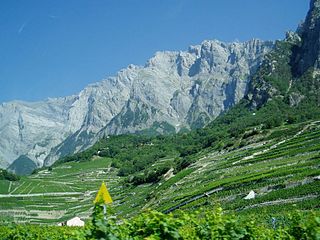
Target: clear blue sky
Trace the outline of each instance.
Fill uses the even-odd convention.
[[[284,32],[288,30],[295,30],[299,22],[305,18],[309,5],[309,0],[0,0],[0,102],[6,102],[15,99],[33,101],[44,99],[48,97],[58,97],[77,93],[89,83],[96,82],[107,76],[113,75],[118,71],[131,63],[141,65],[157,51],[162,50],[186,50],[189,45],[201,43],[204,39],[217,39],[229,42],[235,40],[245,41],[254,38],[266,40],[280,39],[284,37]]]

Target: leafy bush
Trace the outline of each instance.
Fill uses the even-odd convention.
[[[0,180],[16,181],[20,180],[20,177],[3,169],[0,169]]]
[[[63,240],[76,239],[75,236],[79,234],[76,227],[66,227],[50,226],[28,225],[19,225],[13,224],[15,225],[4,226],[0,226],[0,240],[34,240],[38,239],[45,240]]]
[[[158,240],[167,239],[177,240],[204,239],[263,239],[297,239],[301,240],[314,239],[320,239],[320,217],[319,213],[313,213],[303,214],[298,212],[287,216],[286,221],[282,221],[278,223],[276,219],[272,219],[272,225],[262,223],[257,215],[252,216],[250,215],[240,217],[230,214],[225,214],[220,207],[205,211],[200,210],[196,212],[185,212],[181,211],[174,214],[165,214],[155,211],[148,210],[133,218],[128,220],[122,220],[115,217],[111,208],[107,206],[105,215],[103,205],[95,205],[91,223],[86,224],[85,228],[43,226],[33,225],[22,225],[0,226],[0,240],[19,239],[43,239],[60,240],[67,239],[108,239],[112,240],[133,239],[139,240],[140,239]]]
[[[146,183],[155,183],[161,180],[162,176],[169,171],[170,167],[171,166],[163,166],[161,167],[160,167],[146,171],[142,174],[139,174],[128,178],[128,182],[133,184],[134,185],[138,185]]]
[[[147,211],[130,220],[117,224],[116,218],[110,212],[106,218],[102,213],[101,206],[98,213],[96,212],[94,216],[93,224],[87,227],[85,231],[87,239],[122,239],[152,239],[156,240],[167,239],[175,239],[179,240],[188,239],[285,239],[319,239],[320,235],[320,220],[319,215],[312,213],[305,217],[300,213],[289,216],[288,221],[284,224],[265,225],[257,222],[256,217],[239,218],[231,214],[225,214],[220,207],[207,211],[200,211],[189,213],[183,211],[168,215],[155,211]]]
[[[191,156],[186,156],[188,157],[178,158],[176,160],[176,167],[175,172],[178,172],[186,168],[196,161],[195,157]]]
[[[175,218],[172,214],[166,215],[156,211],[151,211],[143,213],[130,222],[127,222],[127,226],[128,232],[127,234],[135,239],[152,239],[156,240],[167,239],[178,240],[183,239],[182,235],[179,231],[179,229],[184,223],[183,219]]]

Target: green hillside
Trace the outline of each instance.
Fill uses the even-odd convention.
[[[224,209],[248,214],[253,213],[263,213],[275,216],[291,210],[315,210],[319,209],[320,186],[318,177],[320,176],[320,121],[310,121],[297,124],[285,124],[272,129],[258,130],[254,129],[248,130],[232,146],[217,150],[211,147],[192,155],[193,163],[179,171],[175,170],[183,158],[177,157],[180,153],[172,153],[172,157],[164,157],[151,164],[146,170],[141,170],[145,177],[150,172],[167,167],[173,168],[152,181],[140,184],[131,176],[119,176],[119,166],[115,166],[114,159],[96,156],[81,162],[69,162],[57,164],[51,168],[42,170],[28,177],[23,177],[19,182],[10,182],[6,180],[1,180],[0,210],[1,217],[18,222],[45,223],[56,223],[75,216],[87,218],[91,215],[94,197],[102,181],[106,181],[110,192],[114,200],[114,207],[117,214],[124,217],[132,216],[145,209],[150,208],[165,212],[169,212],[179,208],[188,211],[205,207],[211,208],[219,203]],[[252,189],[256,194],[256,198],[249,200],[243,199]],[[154,147],[155,144],[147,143],[136,148]],[[128,142],[133,141],[129,135]]]

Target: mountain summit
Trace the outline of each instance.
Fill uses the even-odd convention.
[[[157,52],[154,57],[148,60],[144,67],[131,65],[121,71],[114,77],[110,77],[98,83],[90,85],[83,90],[78,95],[32,103],[15,101],[0,105],[0,167],[8,167],[11,163],[11,169],[18,172],[19,160],[24,159],[23,164],[35,162],[37,166],[50,165],[60,157],[85,149],[90,146],[100,137],[105,135],[138,132],[159,133],[174,132],[186,129],[201,127],[241,100],[246,93],[251,77],[256,71],[263,58],[274,46],[273,42],[254,40],[242,43],[224,43],[216,40],[203,42],[199,45],[189,47],[188,51],[182,52]]]

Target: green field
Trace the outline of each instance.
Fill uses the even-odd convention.
[[[246,213],[263,213],[278,215],[289,210],[318,210],[320,203],[320,183],[316,178],[320,173],[320,122],[307,122],[302,124],[290,125],[284,125],[240,140],[248,143],[243,147],[235,147],[218,151],[207,149],[194,155],[197,161],[185,169],[156,183],[143,184],[135,186],[126,182],[127,177],[119,177],[117,168],[111,167],[112,159],[96,156],[88,162],[70,162],[57,165],[50,169],[46,169],[15,182],[11,182],[4,180],[0,181],[0,214],[2,219],[21,223],[25,222],[34,223],[49,223],[54,224],[75,216],[88,219],[92,211],[94,197],[102,181],[106,182],[111,195],[114,201],[113,205],[117,214],[123,217],[132,216],[145,209],[150,208],[165,212],[173,211],[180,208],[188,211],[220,204],[225,210]],[[173,164],[174,158],[161,158],[152,167]],[[256,192],[256,198],[249,200],[243,199],[252,190]]]

